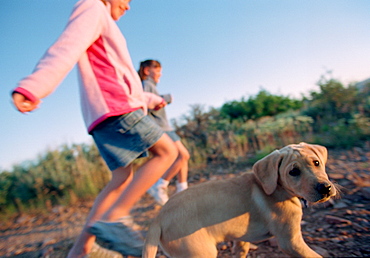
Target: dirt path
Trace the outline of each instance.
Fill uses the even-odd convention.
[[[370,257],[370,251],[370,161],[370,151],[362,149],[355,149],[351,151],[329,152],[330,157],[327,166],[327,171],[331,178],[342,187],[341,199],[334,200],[326,203],[305,209],[303,218],[302,229],[304,238],[311,247],[321,254],[328,257]],[[0,223],[0,257],[65,257],[75,238],[79,234],[92,203],[88,202],[68,207],[55,207],[46,214],[25,214]],[[151,197],[145,195],[135,207],[132,212],[137,223],[142,226],[143,231],[147,230],[151,220],[156,215],[160,208],[156,205]],[[259,243],[255,243],[257,249],[249,252],[248,257],[287,257],[279,251],[274,239]],[[228,168],[222,169],[218,166],[217,173],[208,173],[208,176],[195,175],[189,179],[192,185],[209,180],[231,177],[243,172]],[[231,243],[220,243],[219,248],[219,257],[231,257],[230,252]],[[157,257],[166,258],[160,252]],[[211,167],[210,171],[217,171]]]

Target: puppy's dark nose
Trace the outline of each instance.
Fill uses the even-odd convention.
[[[323,195],[329,195],[332,189],[332,187],[330,183],[320,183],[318,184],[317,184],[316,188],[319,193]]]

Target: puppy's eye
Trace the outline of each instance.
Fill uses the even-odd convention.
[[[290,175],[294,177],[299,176],[301,172],[299,169],[300,168],[294,168],[289,172],[289,176]]]
[[[316,160],[312,163],[314,163],[314,167],[315,165],[316,167],[320,165],[320,162]]]

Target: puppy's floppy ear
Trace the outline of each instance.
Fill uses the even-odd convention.
[[[284,156],[283,153],[278,150],[275,150],[275,151],[271,153],[262,159],[256,162],[253,167],[253,171],[257,179],[263,188],[265,192],[267,195],[271,195],[275,190],[277,186],[278,176],[279,172],[278,174],[279,167]]]
[[[328,152],[326,148],[326,147],[320,145],[310,144],[309,144],[302,142],[299,144],[307,148],[308,148],[314,152],[321,160],[325,164],[327,160],[328,156]]]

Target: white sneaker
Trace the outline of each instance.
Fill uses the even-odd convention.
[[[157,181],[147,192],[153,197],[158,204],[162,206],[167,202],[169,198],[168,195],[168,191],[167,187],[162,185],[160,182],[161,181]]]
[[[188,182],[180,182],[182,183],[176,182],[176,193],[178,193],[187,189],[188,187]]]

